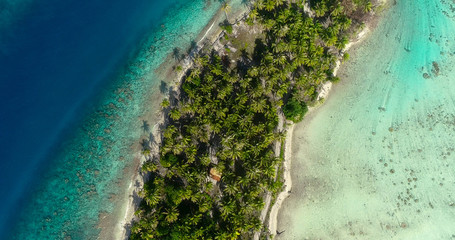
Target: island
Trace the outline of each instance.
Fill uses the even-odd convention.
[[[278,232],[270,232],[268,223],[270,207],[274,204],[279,193],[285,189],[283,165],[284,157],[287,127],[302,120],[309,107],[324,102],[320,95],[328,84],[340,80],[333,73],[340,63],[350,57],[344,50],[347,44],[365,28],[364,23],[372,17],[374,8],[380,4],[366,0],[333,0],[311,1],[259,0],[254,2],[246,17],[235,22],[228,18],[229,5],[225,3],[222,10],[226,12],[226,19],[219,27],[224,30],[215,43],[192,53],[190,68],[175,67],[175,71],[182,71],[182,76],[177,85],[161,103],[161,108],[166,117],[159,135],[159,151],[155,152],[146,144],[142,151],[146,160],[141,169],[146,174],[146,181],[139,195],[142,199],[132,226],[130,239],[256,239],[273,237]]]

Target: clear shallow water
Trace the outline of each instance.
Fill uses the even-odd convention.
[[[125,167],[131,167],[133,160],[133,146],[143,134],[141,116],[154,111],[150,96],[159,95],[158,86],[161,80],[154,72],[175,47],[186,49],[221,6],[219,1],[192,0],[180,1],[138,1],[133,4],[127,1],[91,1],[87,2],[46,0],[37,2],[23,1],[17,6],[10,2],[4,5],[10,10],[1,12],[0,63],[0,95],[2,99],[0,106],[0,152],[1,156],[0,169],[0,238],[31,239],[95,239],[99,231],[97,227],[99,217],[111,214],[121,204],[116,198],[129,186],[129,181],[122,181]]]
[[[339,73],[342,82],[336,86],[324,105],[307,116],[303,123],[299,124],[294,133],[292,169],[293,188],[291,196],[285,203],[279,215],[278,231],[286,230],[277,239],[455,239],[455,149],[453,145],[455,138],[455,42],[454,3],[450,1],[428,0],[397,0],[395,5],[387,12],[375,30],[353,53],[349,62],[345,64]],[[433,62],[437,63],[440,71],[437,75]]]

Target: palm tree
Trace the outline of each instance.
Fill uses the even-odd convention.
[[[173,136],[176,132],[177,134],[177,128],[173,125],[168,126],[165,130],[163,136],[168,139],[173,139]]]
[[[224,192],[230,195],[235,195],[237,192],[238,194],[239,188],[234,184],[228,184],[224,190]]]
[[[328,10],[327,6],[323,3],[318,2],[315,7],[314,10],[315,13],[317,17],[321,17],[325,15]]]
[[[285,1],[286,0],[275,0],[275,4],[277,7],[283,5]]]
[[[182,153],[185,147],[182,143],[178,144],[177,144],[173,146],[172,151],[174,155],[178,155],[178,154]]]
[[[175,121],[179,120],[181,116],[181,112],[177,109],[175,108],[171,110],[169,114],[170,117]]]
[[[231,6],[226,2],[224,1],[221,8],[224,13],[225,13],[226,20],[229,24],[228,14],[231,10]]]
[[[342,15],[343,9],[343,5],[342,7],[340,3],[338,3],[338,4],[332,11],[330,15],[335,17],[336,16],[340,15],[341,13]]]
[[[265,8],[267,11],[271,11],[275,9],[276,5],[274,0],[269,0],[268,1],[267,0],[265,4]]]
[[[371,11],[372,9],[372,5],[371,1],[369,1],[365,4],[364,8],[364,12],[367,13]]]
[[[144,172],[153,172],[157,170],[158,168],[158,166],[154,163],[152,161],[148,161],[146,162],[142,165],[142,169],[140,169]]]
[[[165,219],[168,223],[172,223],[176,221],[177,221],[179,214],[179,212],[175,205],[174,207],[173,206],[170,210],[169,208],[166,212],[163,213],[166,215]]]
[[[163,109],[169,107],[170,105],[170,103],[168,99],[163,99],[163,100],[160,105],[161,105],[161,106]]]
[[[144,199],[149,206],[153,207],[157,205],[161,200],[162,196],[156,192],[153,193],[148,195],[144,198]]]
[[[188,222],[190,225],[194,225],[194,226],[198,224],[202,218],[202,214],[196,214],[198,215],[193,215],[189,218]]]
[[[262,100],[254,101],[252,102],[251,106],[251,110],[254,112],[259,113],[263,113],[265,109],[266,105],[266,100],[264,99],[260,99]]]
[[[260,10],[264,9],[265,5],[264,7],[264,0],[257,0],[255,3],[255,8],[259,9]]]
[[[252,18],[250,19],[255,20],[258,15],[258,13],[256,9],[252,9],[254,10],[251,10],[249,14],[249,18]]]

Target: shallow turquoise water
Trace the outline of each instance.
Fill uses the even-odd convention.
[[[166,79],[164,74],[157,69],[163,62],[174,63],[167,58],[176,46],[185,52],[201,31],[218,11],[222,1],[188,0],[189,1],[173,1],[160,18],[158,24],[148,31],[142,42],[136,47],[130,47],[128,66],[117,69],[112,80],[103,82],[103,86],[96,89],[96,102],[91,103],[87,111],[79,111],[85,115],[75,117],[81,121],[69,125],[75,129],[66,130],[64,137],[58,137],[60,143],[52,149],[47,160],[40,162],[39,175],[34,177],[36,182],[28,187],[32,193],[20,197],[25,199],[24,208],[13,210],[19,219],[10,233],[12,239],[97,239],[101,227],[113,229],[120,218],[99,227],[100,219],[110,215],[119,216],[118,211],[124,203],[124,195],[131,181],[131,175],[135,170],[138,162],[134,160],[134,154],[138,152],[136,145],[141,137],[148,137],[149,131],[141,128],[144,119],[152,128],[155,123],[158,104],[162,95],[159,91],[160,81],[170,82],[175,79]],[[232,1],[234,10],[241,6],[240,0]],[[113,53],[119,49],[112,48]],[[10,23],[0,23],[4,26]],[[73,91],[84,90],[78,88]]]
[[[455,148],[453,144],[455,139],[455,27],[454,16],[455,4],[451,1],[429,0],[397,0],[385,14],[377,27],[358,48],[352,51],[351,59],[344,65],[339,73],[342,82],[336,85],[324,105],[307,116],[303,123],[299,124],[294,133],[292,168],[293,190],[290,198],[286,200],[279,216],[278,230],[283,232],[278,239],[455,239]]]

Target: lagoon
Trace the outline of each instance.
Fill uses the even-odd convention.
[[[379,23],[361,44],[350,50],[351,57],[338,72],[342,82],[337,83],[323,105],[308,115],[303,122],[297,125],[293,135],[292,178],[292,193],[284,203],[278,216],[278,239],[453,239],[455,235],[455,155],[453,144],[455,137],[455,90],[454,79],[455,41],[454,2],[439,0],[398,0],[389,2],[390,8],[383,12]]]

